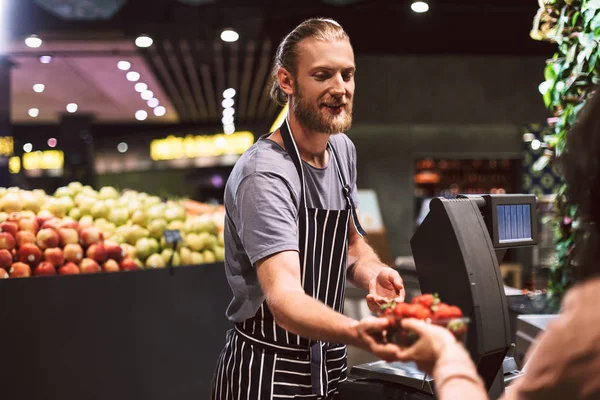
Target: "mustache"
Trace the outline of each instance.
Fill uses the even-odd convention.
[[[324,105],[330,107],[336,107],[345,106],[349,104],[348,102],[322,102],[321,105]]]

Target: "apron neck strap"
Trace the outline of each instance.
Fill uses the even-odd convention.
[[[301,180],[301,191],[300,208],[306,208],[306,198],[305,191],[306,193],[305,180],[304,173],[300,156],[299,151],[297,147],[290,128],[287,116],[280,128],[280,132],[287,152],[290,156],[296,168],[298,173]]]

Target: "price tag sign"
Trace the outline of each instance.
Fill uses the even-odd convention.
[[[171,244],[177,243],[183,240],[181,234],[179,230],[165,230],[163,234],[165,239],[166,243]]]

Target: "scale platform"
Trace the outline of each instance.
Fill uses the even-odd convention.
[[[358,365],[353,367],[350,374],[355,378],[359,378],[383,381],[390,382],[421,391],[428,394],[434,394],[433,379],[422,372],[418,370],[415,363],[394,362],[390,363],[383,361],[374,362]]]

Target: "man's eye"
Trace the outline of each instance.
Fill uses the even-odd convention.
[[[354,72],[348,72],[344,74],[343,75],[343,79],[346,81],[350,81],[354,76]]]
[[[327,74],[323,73],[319,73],[314,75],[317,80],[322,81],[328,79],[329,76]]]

